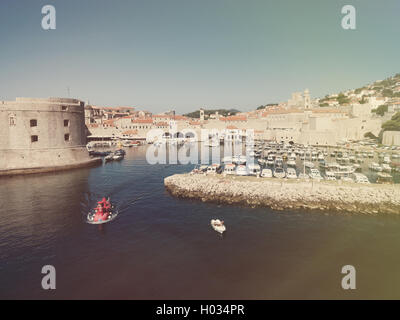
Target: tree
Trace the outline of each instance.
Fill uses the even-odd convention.
[[[400,131],[400,123],[399,121],[389,120],[382,124],[382,129],[385,131]]]
[[[385,89],[382,91],[382,95],[385,97],[392,97],[393,95],[393,91],[390,89]]]
[[[398,112],[392,116],[391,120],[398,121],[400,121],[400,112]]]
[[[378,115],[383,116],[386,111],[387,113],[388,109],[388,105],[382,105],[378,106],[378,108],[372,110],[371,112],[376,113]]]
[[[215,109],[213,110],[204,110],[205,116],[207,117],[211,115],[211,114],[215,114],[215,112],[217,112],[222,116],[234,115],[239,112],[241,112],[235,109],[228,109],[230,110],[224,109]],[[192,118],[200,118],[200,111],[198,110],[193,112],[185,114],[183,115]]]
[[[367,100],[365,95],[363,95],[361,100],[359,102],[360,104],[364,104],[369,100]]]
[[[343,93],[340,93],[337,98],[337,102],[338,101],[340,105],[345,104],[350,102],[350,99],[346,97]]]
[[[386,121],[386,122],[382,124],[382,127],[383,131],[400,131],[400,112],[398,112],[390,119],[392,120]]]
[[[369,138],[374,140],[378,140],[378,137],[376,136],[371,132],[368,132],[364,134],[365,139],[366,138]]]

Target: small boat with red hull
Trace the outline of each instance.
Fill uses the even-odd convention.
[[[87,218],[87,222],[90,224],[103,224],[111,221],[117,217],[118,213],[118,212],[111,203],[109,199],[103,198],[102,200],[97,203],[97,207],[93,209],[88,213]]]

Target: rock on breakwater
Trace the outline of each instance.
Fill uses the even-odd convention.
[[[342,183],[334,181],[313,181],[259,178],[216,175],[188,174],[178,174],[165,178],[164,183],[166,188],[173,196],[223,204],[240,205],[255,207],[269,207],[276,210],[295,209],[334,211],[370,214],[387,213],[400,213],[400,185],[389,185]]]

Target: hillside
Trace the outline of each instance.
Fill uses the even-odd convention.
[[[233,115],[240,112],[239,110],[233,109],[207,109],[209,110],[204,110],[205,114],[205,118],[207,118],[211,115],[216,113],[217,111],[220,115],[224,116]],[[196,111],[184,114],[184,116],[186,116],[192,118],[200,118],[200,110],[196,110]]]

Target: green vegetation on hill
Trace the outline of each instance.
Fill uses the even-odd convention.
[[[206,118],[213,114],[217,113],[218,111],[219,115],[224,116],[233,115],[241,111],[234,109],[207,109],[209,110],[204,110],[205,116]],[[199,110],[185,114],[184,115],[184,116],[192,118],[200,118],[200,110]]]
[[[383,131],[400,131],[400,112],[398,112],[390,119],[392,120],[386,121],[386,122],[382,124],[382,127]]]
[[[264,109],[271,106],[276,106],[279,104],[277,103],[272,103],[265,105],[259,105],[261,106],[257,107],[257,111],[258,110]]]
[[[381,105],[379,106],[375,109],[371,110],[371,112],[376,113],[378,115],[383,116],[386,111],[387,113],[388,109],[388,105]]]
[[[340,93],[337,98],[337,100],[341,106],[342,105],[350,102],[350,99],[342,93]]]
[[[369,138],[374,140],[378,140],[379,138],[372,133],[370,132],[368,132],[364,134],[365,139],[366,138]]]

